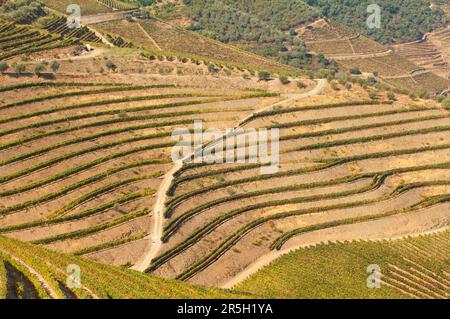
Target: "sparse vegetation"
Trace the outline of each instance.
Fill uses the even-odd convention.
[[[5,73],[9,68],[9,64],[7,62],[3,61],[1,61],[0,64],[0,73]]]
[[[434,29],[439,28],[444,26],[446,22],[445,15],[442,10],[435,8],[430,8],[430,3],[424,0],[412,1],[402,1],[401,4],[397,1],[393,0],[379,0],[378,4],[381,8],[385,8],[383,17],[384,31],[376,28],[367,28],[366,21],[367,17],[374,12],[367,12],[367,7],[373,3],[368,0],[351,0],[344,2],[337,0],[306,0],[306,3],[316,8],[320,9],[321,13],[330,19],[334,19],[357,31],[367,35],[382,43],[405,42],[419,40],[426,33]]]

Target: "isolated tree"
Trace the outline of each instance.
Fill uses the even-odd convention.
[[[369,85],[374,85],[376,83],[376,79],[373,77],[369,76],[367,79],[368,86]]]
[[[353,74],[357,75],[361,74],[361,72],[359,68],[358,67],[354,67],[352,68],[351,68],[349,72],[351,73],[349,74]]]
[[[14,63],[13,66],[15,70],[15,72],[20,74],[21,73],[25,72],[26,68],[26,66],[27,65],[23,64]]]
[[[43,71],[44,71],[46,67],[44,63],[39,63],[35,66],[34,71],[34,73],[39,77]]]
[[[7,62],[3,61],[1,62],[0,63],[0,73],[2,73],[2,74],[6,71],[8,70],[9,66]]]
[[[330,86],[332,89],[336,91],[339,90],[338,83],[339,82],[335,80],[331,80],[333,81],[330,81]]]
[[[258,74],[259,81],[260,80],[265,81],[269,81],[271,78],[271,74],[269,72],[265,71],[260,71]]]
[[[387,93],[387,98],[392,101],[395,101],[396,99],[394,92],[390,91]]]
[[[114,71],[118,68],[117,67],[112,61],[108,60],[107,62],[106,60],[106,67],[110,70]]]
[[[51,70],[55,73],[59,70],[60,66],[60,63],[57,61],[55,60],[51,62],[50,65],[49,64]]]
[[[302,89],[307,87],[306,84],[301,81],[297,81],[297,84],[298,88]]]
[[[373,100],[375,100],[379,97],[378,96],[377,92],[373,91],[372,91],[370,92],[369,93],[369,98]]]
[[[215,73],[216,71],[217,70],[215,65],[211,63],[209,64],[208,65],[208,71],[211,73]]]
[[[450,109],[450,98],[446,97],[441,101],[441,105],[442,104],[444,108],[449,109]]]
[[[284,76],[280,76],[279,79],[282,84],[286,85],[290,83],[290,82],[288,78],[289,77]]]

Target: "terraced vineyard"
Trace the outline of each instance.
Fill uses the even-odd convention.
[[[7,98],[0,108],[0,154],[2,171],[0,179],[1,215],[0,230],[2,234],[64,252],[85,255],[104,262],[122,265],[135,264],[147,248],[148,239],[153,227],[152,211],[161,176],[171,168],[170,151],[175,142],[170,136],[175,127],[191,127],[196,119],[203,119],[205,127],[232,127],[238,118],[244,117],[260,105],[278,99],[277,95],[259,91],[231,89],[213,89],[205,91],[204,87],[179,86],[167,83],[141,85],[118,83],[33,82],[22,86],[13,85],[0,88]]]
[[[407,105],[402,103],[362,101],[300,106],[287,106],[259,113],[246,122],[245,127],[280,128],[280,172],[269,175],[260,175],[259,168],[249,164],[217,165],[185,164],[176,176],[168,193],[172,197],[168,200],[161,255],[155,258],[149,270],[160,276],[187,280],[204,285],[220,286],[260,257],[270,253],[274,249],[318,241],[364,238],[373,233],[391,237],[449,224],[449,132],[450,113],[442,108]]]
[[[100,43],[101,39],[96,35],[94,31],[90,30],[88,27],[84,26],[80,28],[74,28],[72,29],[68,26],[66,17],[54,17],[47,21],[44,28],[51,33],[60,35],[67,38],[76,38],[82,41],[86,41],[96,43]]]
[[[343,70],[348,71],[356,68],[365,73],[377,74],[382,80],[397,87],[410,90],[417,93],[425,90],[432,95],[436,95],[447,89],[450,83],[444,73],[445,79],[429,71],[446,70],[446,64],[441,59],[433,45],[423,42],[395,46],[395,53],[390,49],[381,45],[370,39],[355,33],[351,30],[337,23],[323,20],[318,20],[307,27],[299,30],[299,37],[304,40],[309,50],[318,53],[323,53],[328,57],[336,60]]]
[[[96,23],[94,26],[96,30],[98,30],[104,34],[109,34],[118,36],[122,37],[126,37],[126,41],[133,43],[137,46],[141,46],[152,50],[156,50],[158,49],[152,41],[144,31],[140,27],[139,23],[131,23],[126,20],[117,20],[115,21],[109,21],[100,23]]]
[[[0,152],[0,298],[40,298],[271,297],[349,296],[364,297],[448,298],[448,231],[424,237],[417,236],[450,227],[450,112],[445,101],[427,99],[383,86],[379,82],[420,92],[438,93],[448,88],[448,81],[347,28],[323,19],[304,27],[289,26],[289,37],[305,39],[308,49],[337,58],[341,74],[333,75],[336,63],[298,51],[315,70],[318,62],[331,67],[315,74],[267,59],[174,25],[184,22],[181,15],[170,23],[156,18],[128,20],[121,1],[79,0],[89,27],[69,30],[65,18],[54,13],[24,26],[1,21]],[[202,157],[195,162],[192,148],[181,160],[172,160],[178,140],[173,133],[182,127],[185,133],[208,132],[208,139],[191,136],[189,142],[216,156],[222,136],[235,145],[226,151],[227,164],[219,164]],[[260,158],[267,150],[273,157],[270,175],[249,149],[249,136],[241,136],[240,129],[264,129],[279,131],[279,143],[257,149]],[[340,263],[349,273],[338,280],[355,283],[351,289],[314,289],[321,277],[312,278],[317,269],[327,269]],[[383,289],[367,293],[361,288],[368,260],[383,267]],[[238,287],[245,293],[216,288],[230,288],[280,256],[302,247],[301,251],[287,256]],[[81,268],[83,281],[77,289],[66,282],[75,264]],[[300,277],[290,267],[294,260],[303,267],[311,259],[317,262]],[[45,1],[50,8],[65,13],[67,0]],[[287,273],[272,285],[266,284],[281,267]],[[260,130],[258,143],[278,137]],[[376,242],[411,235],[416,237],[394,242]],[[305,286],[304,294],[288,285]],[[360,81],[357,74],[363,78],[375,77],[377,81]],[[353,243],[321,244],[359,240]],[[291,4],[283,1],[284,11]],[[347,263],[353,257],[358,263]]]
[[[427,38],[423,40],[405,44],[402,44],[394,46],[395,52],[399,55],[413,62],[418,66],[425,69],[432,71],[446,78],[450,75],[450,68],[448,64],[447,58],[435,44]]]
[[[425,90],[434,94],[438,94],[448,89],[448,81],[432,72],[419,72],[416,74],[412,74],[408,77],[399,77],[385,78],[386,82],[394,85],[394,86],[406,88],[412,92],[419,92],[419,93],[425,89]]]
[[[100,298],[104,299],[117,298],[241,298],[246,295],[218,290],[198,287],[173,281],[169,281],[122,268],[96,263],[92,261],[70,255],[66,255],[0,236],[0,299],[64,298],[71,299],[85,299]],[[68,285],[67,276],[73,274],[74,266],[79,268],[82,279],[78,287],[76,280],[72,285]]]
[[[234,65],[237,67],[246,68],[254,70],[266,70],[270,72],[280,74],[280,73],[299,74],[298,70],[288,66],[239,49],[205,37],[193,32],[173,26],[160,20],[154,19],[140,21],[139,23],[145,31],[154,41],[161,50],[199,57],[206,57],[213,61],[227,61],[230,65]]]
[[[342,25],[335,22],[323,20],[319,20],[299,30],[299,38],[305,41],[308,49],[313,52],[322,53],[333,59],[338,59],[355,57],[366,54],[383,54],[388,50],[374,41],[354,32],[350,29]]]
[[[112,8],[105,5],[100,2],[102,1],[92,0],[43,0],[43,3],[48,7],[61,13],[66,13],[67,7],[72,4],[76,4],[80,6],[82,15],[86,15],[104,13],[112,12]]]
[[[62,37],[49,34],[42,31],[33,29],[27,26],[16,26],[14,23],[0,22],[0,47],[1,51],[0,56],[0,60],[6,60],[22,54],[28,54],[72,45],[77,41],[74,39],[63,39]]]
[[[116,0],[97,0],[99,3],[115,10],[127,10],[136,9],[137,7],[135,4],[124,2]]]
[[[335,243],[321,244],[297,250],[282,257],[269,266],[260,271],[236,287],[236,291],[244,291],[276,298],[426,298],[448,299],[450,295],[450,282],[449,251],[450,230],[434,234],[391,241],[362,241],[347,243]],[[368,265],[377,265],[380,269],[380,288],[367,288]]]

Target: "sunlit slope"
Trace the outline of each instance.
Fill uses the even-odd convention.
[[[58,253],[4,237],[0,237],[0,299],[9,298],[125,298],[238,298],[245,295],[213,289],[199,287],[170,280],[166,280],[123,268],[100,264],[83,258]],[[68,281],[68,276],[73,274],[77,266],[80,270],[80,285],[71,285],[74,281]]]
[[[98,260],[119,265],[134,264],[146,249],[154,220],[152,212],[161,178],[172,167],[171,148],[177,142],[170,136],[175,128],[192,127],[194,120],[202,120],[204,127],[233,127],[239,118],[247,116],[255,108],[278,99],[278,95],[255,90],[219,89],[163,83],[140,85],[123,83],[85,82],[38,82],[1,87],[3,102],[0,106],[0,165],[2,169],[0,191],[0,233],[64,252],[90,256]]]
[[[252,164],[210,165],[204,164],[186,164],[176,177],[169,192],[163,239],[165,243],[161,253],[154,261],[149,270],[161,275],[209,285],[221,285],[259,258],[277,249],[332,238],[358,239],[367,236],[369,228],[383,238],[432,229],[449,223],[450,178],[449,137],[450,112],[439,107],[389,101],[380,100],[347,101],[331,103],[304,103],[298,106],[288,105],[260,113],[249,120],[245,127],[280,128],[280,170],[273,174],[260,174],[259,166]]]
[[[439,233],[412,238],[390,241],[370,242],[366,241],[330,243],[300,249],[281,257],[234,288],[240,291],[262,294],[268,297],[277,298],[443,298],[448,299],[450,295],[450,230]],[[366,282],[373,283],[367,270],[370,265],[379,265],[381,275],[381,288],[368,288]]]
[[[136,46],[147,50],[154,54],[173,56],[186,57],[196,59],[204,59],[210,62],[218,64],[223,64],[233,67],[252,70],[266,70],[272,73],[281,74],[297,74],[301,71],[269,59],[208,38],[194,32],[170,24],[162,20],[156,19],[146,19],[133,22],[129,22],[125,20],[119,21],[109,21],[91,25],[89,26],[106,34],[113,34],[137,45]]]

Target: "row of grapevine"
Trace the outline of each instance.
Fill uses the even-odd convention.
[[[450,290],[448,274],[449,268],[448,264],[450,232],[448,228],[441,231],[419,236],[408,237],[394,240],[380,240],[374,241],[360,240],[348,242],[325,242],[296,250],[283,256],[235,287],[234,290],[280,298],[377,298],[448,299]],[[366,276],[367,263],[369,259],[372,264],[378,265],[382,275],[379,289],[369,289],[361,283]],[[341,270],[339,277],[332,271],[337,268]],[[319,282],[317,277],[319,273],[321,277]],[[446,256],[441,255],[446,252]],[[283,276],[278,275],[283,272]]]
[[[11,23],[0,23],[0,36],[2,40],[0,43],[0,47],[3,51],[0,55],[0,60],[5,60],[19,55],[26,54],[68,46],[74,44],[76,40],[70,39],[64,39],[59,36],[54,36],[34,30],[27,26],[17,26]]]
[[[109,266],[70,255],[66,255],[7,238],[0,237],[0,249],[1,261],[5,260],[22,273],[30,280],[39,293],[38,298],[160,298],[209,297],[214,296],[218,298],[242,296],[238,293],[221,291],[213,289],[201,288],[190,285],[168,281],[152,276],[146,275],[120,267]],[[66,287],[69,265],[76,265],[80,268],[82,276],[81,287]],[[31,273],[26,267],[31,267],[44,280],[44,284],[37,279],[36,275]],[[52,293],[48,293],[47,288],[50,288]]]
[[[84,41],[98,43],[102,40],[91,30],[88,27],[84,26],[77,28],[70,28],[67,19],[64,17],[55,17],[48,21],[44,27],[47,31],[51,33],[58,34],[67,38],[75,38]]]
[[[117,10],[129,10],[136,9],[137,7],[135,4],[131,3],[129,3],[117,0],[95,0],[102,4],[110,8]]]

